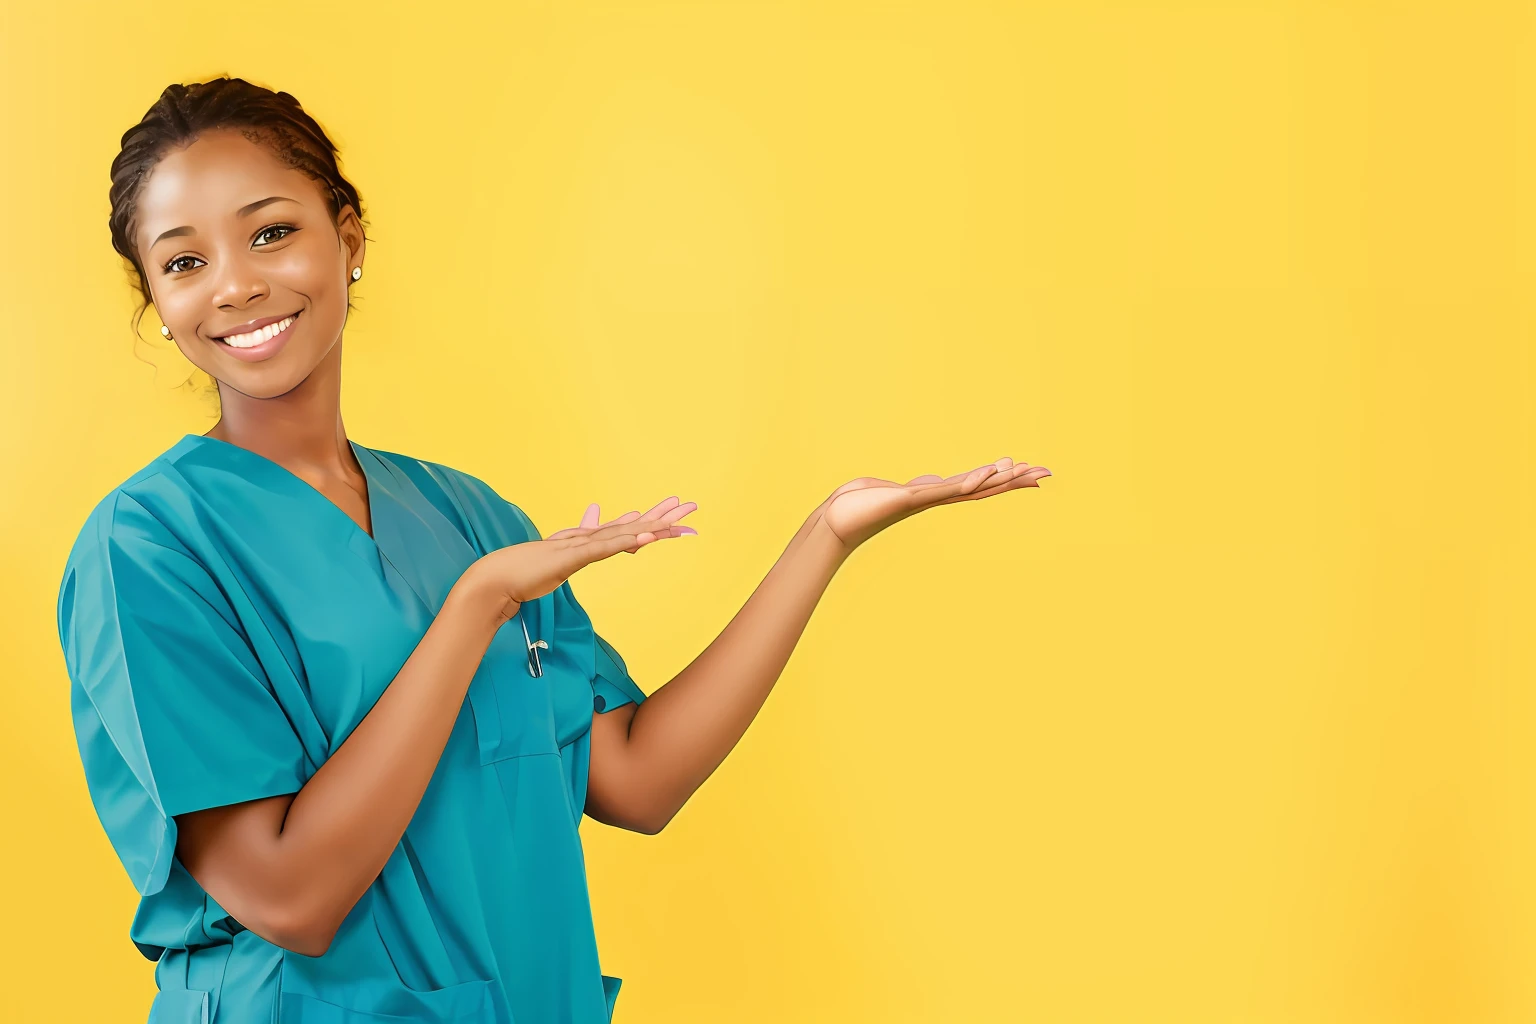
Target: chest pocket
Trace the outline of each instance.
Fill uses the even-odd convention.
[[[518,615],[499,628],[472,681],[468,692],[482,765],[512,758],[540,754],[554,754],[590,729],[594,705],[590,676],[592,642],[589,622],[559,614],[566,609],[557,592],[521,606]],[[548,646],[538,648],[541,675],[531,674],[523,626],[532,640],[543,639]]]

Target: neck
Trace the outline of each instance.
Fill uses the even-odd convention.
[[[350,448],[340,412],[341,346],[339,341],[305,379],[284,394],[270,398],[251,397],[221,382],[218,386],[221,408],[220,420],[205,435],[251,450],[291,470],[305,468],[324,475],[346,476],[357,473],[356,462]]]

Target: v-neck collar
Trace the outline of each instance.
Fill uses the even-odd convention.
[[[187,433],[176,447],[180,447],[190,440],[193,444],[206,442],[242,453],[265,464],[275,471],[311,493],[345,520],[368,546],[378,550],[378,504],[375,500],[379,492],[370,463],[371,451],[348,438],[348,442],[363,473],[372,533],[364,529],[333,500],[308,481],[281,464],[251,449],[207,435]]]
[[[423,496],[409,477],[375,451],[347,438],[362,471],[367,489],[372,535],[315,486],[279,463],[248,448],[205,435],[188,433],[172,449],[207,443],[238,458],[244,458],[306,497],[307,502],[321,502],[337,520],[351,550],[387,573],[392,573],[427,611],[435,616],[461,572],[479,556],[471,542]]]

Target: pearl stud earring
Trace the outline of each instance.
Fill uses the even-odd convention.
[[[362,271],[361,267],[354,267],[351,273],[352,280],[357,281],[362,275]]]
[[[166,325],[162,325],[161,330],[162,335],[168,339],[171,338],[171,333],[170,328]]]

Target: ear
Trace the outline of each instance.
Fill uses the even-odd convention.
[[[337,229],[340,242],[346,257],[346,272],[350,277],[351,269],[363,265],[366,241],[360,220],[354,207],[349,203],[343,206],[338,218]]]

